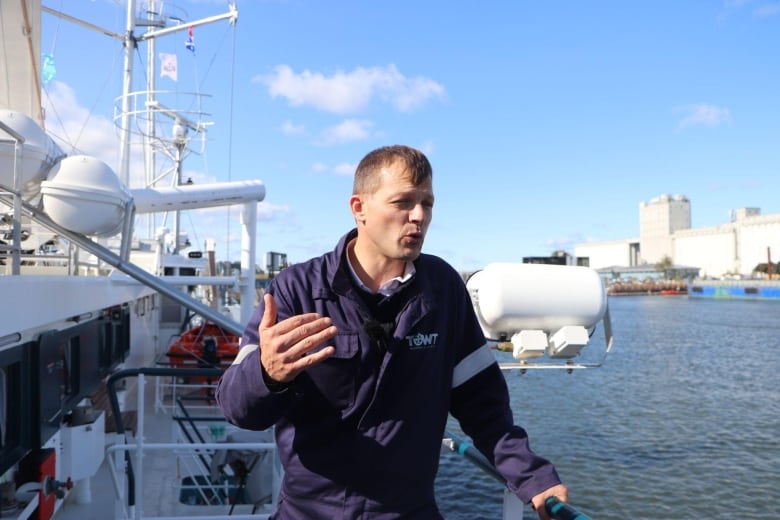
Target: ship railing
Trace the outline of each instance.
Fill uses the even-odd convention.
[[[126,100],[123,95],[115,99],[114,112],[114,122],[118,130],[121,131],[123,118],[127,116],[133,121],[128,128],[130,135],[139,138],[138,142],[149,139],[165,152],[177,146],[184,139],[189,147],[196,143],[195,152],[202,153],[205,148],[207,129],[214,123],[207,120],[212,116],[202,108],[213,97],[205,93],[164,90],[142,90],[128,93]],[[130,106],[124,106],[128,101]]]
[[[178,401],[182,399],[188,401],[187,406],[190,410],[195,409],[201,411],[213,411],[217,408],[214,396],[217,387],[218,377],[198,376],[190,373],[191,369],[205,368],[190,360],[185,360],[173,362],[167,359],[165,354],[158,358],[155,364],[159,367],[168,367],[181,370],[176,375],[155,377],[154,406],[155,412],[171,413],[179,407]],[[218,369],[220,374],[225,367]]]
[[[70,271],[70,262],[68,258],[60,255],[44,255],[24,252],[19,255],[20,261],[20,274],[68,275]],[[0,265],[4,270],[3,274],[9,275],[13,274],[11,264],[5,262],[5,258],[10,258],[14,250],[13,246],[0,244]]]
[[[0,275],[77,275],[86,276],[107,274],[114,268],[71,241],[63,240],[59,232],[46,224],[45,219],[33,217],[31,223],[23,225],[17,241],[13,236],[12,223],[0,220],[0,235],[11,236],[12,239],[0,244]],[[10,208],[14,206],[13,193],[5,186],[0,185],[0,203]]]
[[[443,445],[450,450],[460,455],[475,467],[495,480],[504,487],[504,496],[502,514],[503,520],[522,520],[524,507],[523,503],[511,492],[506,487],[506,480],[482,453],[477,450],[471,443],[446,431],[443,441]],[[548,514],[552,520],[590,520],[590,517],[579,511],[569,504],[561,501],[553,497],[546,499],[545,506]]]
[[[483,472],[501,485],[504,489],[503,493],[502,520],[523,520],[524,504],[512,493],[506,487],[506,481],[495,468],[470,442],[464,440],[446,431],[442,443],[448,449],[460,455],[477,469]]]
[[[157,378],[155,382],[155,395],[154,404],[156,412],[169,413],[173,412],[177,406],[177,400],[182,398],[187,399],[189,398],[198,403],[190,405],[194,408],[205,410],[214,410],[216,403],[213,396],[217,386],[215,382],[210,384],[202,383],[190,383],[180,377],[170,377],[168,378]]]
[[[43,253],[23,248],[19,255],[20,263],[19,274],[26,275],[70,275],[75,273],[86,275],[100,272],[100,265],[76,260],[73,254]],[[14,245],[0,244],[0,268],[3,268],[3,274],[13,275],[11,263],[4,260],[12,257],[17,249]]]
[[[150,442],[145,432],[146,422],[150,418],[145,416],[147,376],[158,378],[181,377],[184,372],[189,376],[218,378],[222,370],[211,368],[185,368],[149,367],[122,370],[109,377],[107,384],[112,413],[119,414],[119,404],[116,392],[117,382],[129,377],[137,377],[137,413],[138,421],[135,435],[132,439],[127,436],[122,425],[117,425],[119,442],[107,448],[107,461],[112,478],[116,504],[114,516],[121,519],[214,518],[245,518],[258,519],[269,518],[281,482],[281,470],[275,456],[276,447],[269,432],[249,432],[228,426],[223,416],[217,414],[193,415],[190,404],[198,399],[209,400],[208,396],[179,396],[176,403],[176,412],[169,423],[171,442]],[[179,504],[168,506],[176,512],[171,516],[148,516],[145,511],[145,491],[149,493],[149,483],[159,483],[159,475],[148,482],[147,470],[156,471],[160,464],[176,475],[166,475],[162,486],[174,486],[179,494]],[[263,477],[262,495],[257,491],[252,494],[248,488],[253,469],[259,472],[255,477]],[[251,513],[243,515],[242,510],[250,507]]]
[[[110,405],[115,416],[121,416],[116,389],[117,382],[129,377],[138,377],[137,398],[138,415],[137,432],[132,442],[125,436],[123,425],[118,421],[117,432],[121,441],[107,448],[107,457],[116,499],[115,518],[127,519],[167,520],[175,518],[252,519],[268,519],[275,503],[281,480],[281,472],[269,432],[234,431],[231,437],[224,417],[217,415],[197,416],[190,413],[188,401],[210,398],[202,396],[179,396],[176,403],[177,414],[173,416],[173,442],[148,442],[145,433],[146,376],[165,377],[180,376],[184,371],[190,376],[218,378],[223,370],[212,368],[180,368],[150,367],[122,370],[110,376],[107,382]],[[144,513],[145,458],[150,454],[149,464],[161,459],[163,453],[176,455],[176,466],[179,470],[177,485],[181,496],[185,494],[201,504],[197,515],[185,508],[171,516],[149,516]],[[464,458],[478,469],[493,478],[504,487],[502,519],[522,520],[524,504],[506,488],[506,481],[489,461],[471,443],[447,432],[442,444]],[[251,514],[234,513],[238,495],[245,480],[236,487],[236,479],[232,486],[227,478],[215,478],[215,471],[223,476],[244,478],[262,460],[270,464],[268,500],[263,503],[253,502]],[[550,499],[546,504],[549,516],[556,520],[568,519],[589,520],[587,516],[565,503]],[[267,435],[263,440],[246,440],[259,438],[258,433]],[[230,463],[236,459],[244,461],[242,465]],[[213,515],[206,516],[202,513],[214,511]]]

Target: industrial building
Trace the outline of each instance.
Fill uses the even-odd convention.
[[[762,215],[759,208],[743,208],[732,212],[730,221],[717,226],[697,228],[691,228],[691,202],[683,195],[664,195],[639,204],[639,238],[576,244],[574,254],[579,265],[586,265],[598,270],[610,270],[618,274],[623,267],[627,273],[641,266],[651,267],[668,258],[675,269],[698,271],[698,276],[717,278],[728,276],[751,276],[754,268],[760,263],[777,262],[772,256],[780,257],[780,214]]]

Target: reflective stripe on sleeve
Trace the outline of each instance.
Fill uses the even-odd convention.
[[[240,364],[245,358],[254,352],[258,350],[258,345],[254,344],[248,344],[242,347],[236,357],[232,363],[234,365]]]
[[[453,375],[452,388],[458,387],[483,370],[492,364],[496,362],[494,355],[489,348],[486,344],[473,352],[466,357],[454,368]]]

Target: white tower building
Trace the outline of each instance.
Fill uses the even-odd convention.
[[[640,255],[643,263],[653,264],[659,262],[665,257],[674,258],[674,252],[672,240],[672,234],[680,230],[691,229],[691,212],[690,201],[683,195],[672,195],[665,194],[646,202],[640,203]]]

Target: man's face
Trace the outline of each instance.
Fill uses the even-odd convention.
[[[376,193],[353,196],[352,201],[353,212],[358,222],[363,224],[361,231],[369,252],[385,259],[409,261],[415,260],[420,254],[428,227],[431,221],[434,199],[431,178],[417,186],[413,185],[409,175],[399,163],[383,168],[380,176],[380,185]]]

